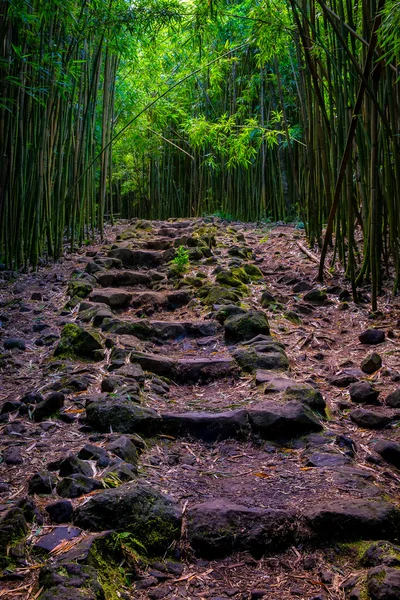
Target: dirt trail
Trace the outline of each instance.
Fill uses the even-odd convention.
[[[0,597],[51,600],[118,598],[135,599],[312,599],[391,600],[400,597],[400,478],[399,301],[382,297],[383,312],[371,319],[367,303],[353,304],[341,273],[328,274],[324,287],[315,283],[316,264],[301,250],[305,235],[291,226],[272,227],[226,222],[213,218],[160,222],[132,220],[109,230],[107,243],[92,246],[32,275],[4,274],[0,289],[0,405],[1,461],[0,468]],[[180,246],[187,250],[181,271],[174,258]]]

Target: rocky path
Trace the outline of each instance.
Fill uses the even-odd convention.
[[[301,599],[400,600],[400,435],[399,304],[383,298],[384,311],[371,320],[367,304],[353,305],[341,274],[328,274],[325,288],[314,284],[315,265],[301,250],[303,233],[289,227],[268,228],[204,219],[179,221],[122,223],[108,232],[108,240],[27,276],[4,272],[0,290],[0,376],[1,432],[0,497],[0,597],[48,600],[113,599]]]

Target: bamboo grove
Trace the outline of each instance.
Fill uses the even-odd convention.
[[[58,258],[67,244],[81,243],[113,217],[165,218],[216,213],[250,221],[302,219],[311,246],[321,246],[320,278],[324,272],[327,250],[333,265],[339,259],[352,285],[354,297],[361,282],[371,280],[373,310],[384,279],[394,273],[394,292],[398,288],[400,273],[400,138],[400,32],[400,4],[394,0],[263,0],[256,1],[200,0],[135,3],[122,0],[52,1],[0,0],[0,33],[2,41],[0,60],[2,99],[0,106],[0,260],[11,266],[36,266],[42,254]]]

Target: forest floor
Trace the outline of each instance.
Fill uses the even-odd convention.
[[[49,600],[90,598],[165,599],[322,600],[332,599],[389,600],[400,597],[400,548],[392,545],[400,536],[400,303],[389,292],[380,298],[380,313],[371,317],[367,289],[361,304],[352,302],[343,272],[328,273],[324,285],[316,283],[317,264],[304,253],[305,235],[294,227],[231,223],[208,218],[165,222],[125,221],[108,230],[106,239],[30,274],[0,273],[0,445],[0,597]],[[182,275],[171,260],[177,247],[187,246],[190,261]],[[152,536],[144,531],[153,518],[161,530]],[[70,322],[90,332],[89,338],[79,338],[82,329],[67,328]],[[362,361],[373,353],[378,353],[362,369]],[[119,534],[98,535],[105,530],[118,530]],[[117,560],[109,553],[111,539]]]

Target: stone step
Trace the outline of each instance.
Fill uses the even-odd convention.
[[[218,322],[209,320],[196,322],[182,321],[152,321],[145,319],[122,320],[113,318],[104,320],[102,326],[102,331],[114,333],[121,335],[131,335],[143,340],[180,340],[186,337],[195,338],[215,336],[221,328]]]
[[[188,541],[197,555],[209,559],[222,558],[236,552],[246,551],[258,558],[267,553],[285,550],[290,546],[307,543],[318,546],[340,541],[371,540],[380,539],[395,540],[400,531],[400,509],[393,504],[379,499],[348,499],[327,501],[306,508],[302,511],[298,509],[249,508],[228,502],[224,498],[193,506],[187,512],[187,523]]]
[[[110,272],[100,273],[96,278],[98,283],[101,287],[110,288],[115,288],[128,286],[143,286],[148,288],[152,288],[152,279],[150,275],[144,272],[136,271],[108,271]]]
[[[125,267],[148,268],[154,268],[160,266],[164,261],[164,252],[160,251],[144,250],[140,249],[134,250],[123,247],[118,247],[109,251],[108,256],[111,258],[119,259]]]
[[[311,410],[296,402],[281,404],[269,402],[264,410],[243,409],[218,413],[203,412],[169,413],[160,414],[155,411],[122,398],[109,397],[91,401],[86,410],[87,422],[95,430],[103,432],[112,431],[122,433],[137,433],[147,436],[162,434],[171,435],[175,437],[190,437],[208,442],[226,439],[244,440],[252,436],[265,439],[291,439],[322,430],[322,426]]]
[[[151,309],[152,312],[162,309],[169,310],[175,310],[188,304],[192,298],[192,294],[184,290],[171,291],[166,293],[150,291],[129,291],[118,287],[116,288],[100,288],[93,290],[89,298],[91,302],[106,304],[114,309],[125,308],[130,305],[135,308]]]
[[[131,362],[137,362],[146,371],[165,376],[177,382],[192,383],[203,383],[226,377],[237,377],[239,370],[235,361],[231,358],[200,358],[174,359],[163,357],[158,355],[139,352],[133,352],[131,355]]]

